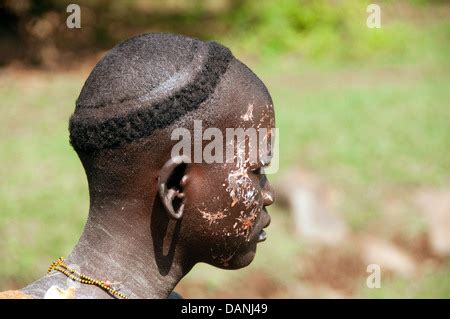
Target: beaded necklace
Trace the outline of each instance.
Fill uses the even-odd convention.
[[[68,266],[64,262],[64,257],[60,257],[60,258],[51,264],[48,269],[48,274],[53,270],[59,271],[71,279],[78,282],[85,284],[94,285],[99,287],[106,291],[114,296],[117,296],[124,299],[129,299],[128,297],[117,290],[113,288],[109,280],[104,281],[91,278],[90,276],[82,274],[78,272],[74,269]]]

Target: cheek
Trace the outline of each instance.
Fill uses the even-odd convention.
[[[254,186],[254,191],[256,195],[252,195],[252,205],[246,205],[244,201],[237,204],[231,208],[232,201],[227,191],[225,191],[194,208],[192,212],[195,216],[196,223],[195,227],[199,230],[201,229],[203,243],[209,247],[210,254],[210,258],[217,263],[225,267],[230,261],[239,251],[246,250],[251,240],[256,238],[254,230],[260,215],[261,207],[258,200],[260,192]]]
[[[256,248],[255,236],[254,230],[261,210],[256,206],[252,209],[246,210],[232,209],[228,211],[226,217],[212,224],[212,231],[215,235],[210,247],[211,258],[214,265],[225,268],[240,268],[249,264],[253,258]]]
[[[262,197],[259,185],[247,175],[243,175],[238,172],[231,172],[227,178],[227,180],[224,184],[225,192],[221,195],[225,200],[221,202],[224,208],[217,212],[211,214],[206,210],[202,210],[203,217],[207,219],[215,234],[225,239],[230,247],[232,241],[240,245],[251,240],[253,235],[252,231],[259,218],[262,204]]]
[[[226,181],[226,190],[228,195],[231,200],[230,206],[233,207],[240,203],[247,209],[253,206],[257,202],[258,196],[260,192],[256,188],[254,183],[245,171],[239,169],[231,172],[229,174]]]
[[[236,166],[228,170],[228,172],[223,184],[230,200],[230,204],[231,208],[235,207],[238,204],[242,204],[247,211],[249,209],[258,203],[260,195],[260,188],[258,182],[252,179],[249,174],[247,167],[248,163],[238,157]]]
[[[229,198],[229,208],[232,213],[233,211],[233,222],[232,229],[228,229],[227,236],[231,235],[234,237],[243,238],[248,242],[250,239],[251,232],[259,216],[262,203],[262,199],[261,190],[258,182],[250,177],[246,168],[238,165],[236,168],[230,171],[225,181],[226,191]]]
[[[197,176],[195,187],[191,188],[198,190],[189,196],[192,201],[188,208],[190,216],[190,225],[195,231],[199,246],[203,247],[203,251],[213,264],[227,267],[233,264],[233,258],[250,249],[250,242],[254,237],[255,224],[259,218],[262,202],[260,187],[257,181],[253,179],[242,169],[225,170],[222,166],[213,173]]]
[[[195,209],[200,213],[202,220],[207,223],[209,227],[216,226],[221,223],[222,220],[227,217],[228,209],[218,210],[212,210],[205,207],[203,208],[199,208]]]

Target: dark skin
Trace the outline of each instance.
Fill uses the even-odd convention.
[[[88,177],[90,198],[90,212],[84,231],[78,243],[66,260],[66,264],[76,264],[81,272],[97,279],[108,280],[125,295],[131,298],[167,298],[177,284],[192,268],[196,263],[203,262],[225,269],[237,269],[247,266],[254,258],[258,242],[265,240],[262,230],[270,224],[270,218],[265,208],[274,202],[274,194],[261,168],[269,163],[248,162],[248,152],[237,152],[232,163],[179,163],[171,157],[171,150],[176,141],[170,140],[171,127],[154,132],[148,140],[128,144],[117,150],[106,151],[95,157],[79,154]],[[236,73],[241,72],[236,63],[230,66],[230,72],[217,88],[229,93],[209,107],[216,116],[203,121],[203,129],[214,126],[225,133],[227,127],[259,128],[264,127],[268,129],[275,127],[271,97],[244,74],[240,82],[231,80]],[[59,272],[54,271],[22,290],[40,299],[53,284],[66,289],[68,278]],[[81,285],[76,289],[75,298],[111,298],[112,296],[96,286]],[[247,141],[247,149],[257,150],[259,146]],[[192,130],[192,121],[187,120],[185,127]],[[197,120],[198,114],[194,112],[190,117]]]

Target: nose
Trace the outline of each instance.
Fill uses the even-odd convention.
[[[268,183],[267,183],[264,188],[263,193],[263,205],[265,206],[269,206],[273,204],[275,200],[275,196],[273,187]]]

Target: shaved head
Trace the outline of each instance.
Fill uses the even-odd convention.
[[[228,49],[215,42],[204,42],[184,36],[165,33],[154,33],[134,37],[120,44],[107,53],[90,74],[78,98],[75,111],[70,120],[70,142],[77,151],[88,151],[116,147],[135,140],[150,136],[155,129],[165,128],[189,112],[197,108],[211,96],[233,57]]]

